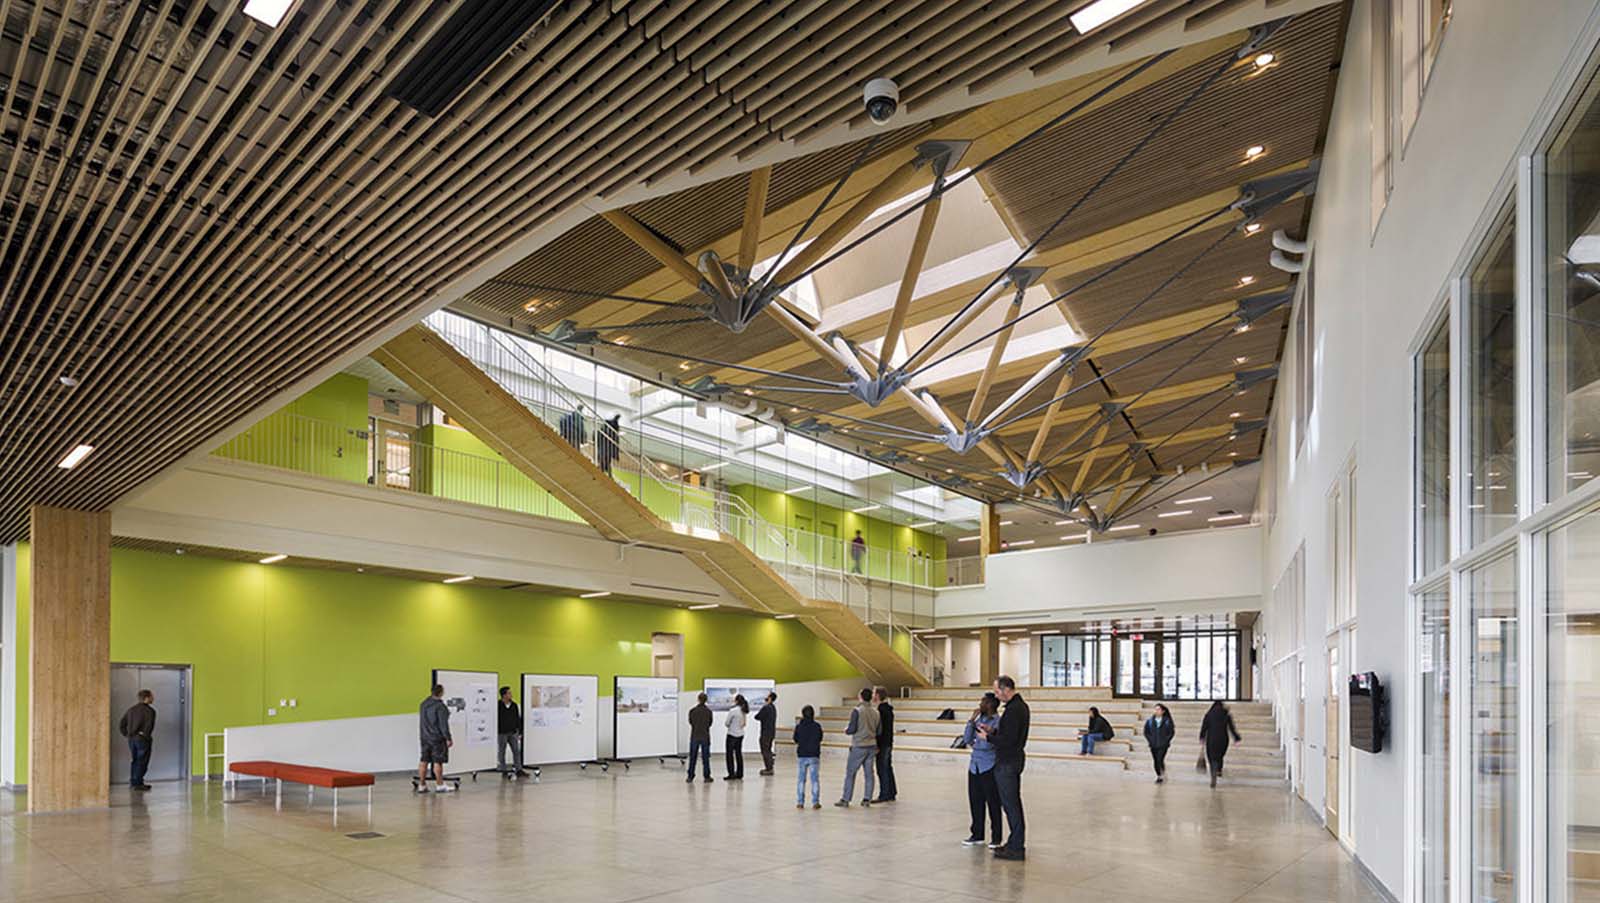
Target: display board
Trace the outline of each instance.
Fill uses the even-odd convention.
[[[725,748],[726,729],[725,724],[726,713],[731,706],[736,695],[743,695],[749,704],[750,712],[742,747],[747,756],[754,755],[759,756],[759,726],[754,720],[754,716],[764,703],[767,694],[775,689],[775,682],[770,679],[750,679],[706,678],[703,683],[703,689],[708,697],[707,706],[712,709],[714,716],[711,734],[713,755],[720,754]],[[780,709],[779,726],[784,723]],[[755,767],[760,768],[759,761]]]
[[[524,763],[529,766],[593,761],[596,757],[598,741],[598,676],[593,675],[525,674],[521,676],[522,701],[524,718]]]
[[[434,669],[432,683],[444,686],[444,701],[450,712],[450,727],[453,744],[449,752],[448,773],[493,769],[496,765],[497,717],[496,704],[499,681],[498,672],[492,672]]]
[[[679,684],[677,678],[635,677],[616,676],[614,680],[613,758],[625,760],[636,758],[674,756],[678,755],[679,713]]]

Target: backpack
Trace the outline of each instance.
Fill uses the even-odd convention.
[[[946,708],[937,716],[936,720],[945,721],[951,721],[955,720],[955,714],[953,708]]]

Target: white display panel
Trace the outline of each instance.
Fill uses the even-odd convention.
[[[433,683],[444,686],[443,699],[450,711],[450,728],[453,744],[449,751],[448,773],[490,769],[496,766],[497,714],[496,709],[499,680],[497,672],[466,671],[434,669]]]
[[[225,767],[237,761],[267,760],[361,772],[416,772],[419,756],[418,716],[415,712],[393,715],[232,727],[224,729]]]
[[[725,748],[726,731],[725,722],[727,712],[735,695],[743,695],[749,704],[750,712],[747,720],[745,738],[742,748],[747,756],[759,756],[759,726],[753,718],[764,703],[767,694],[775,689],[775,682],[770,679],[722,678],[706,678],[703,683],[703,689],[708,697],[708,705],[714,713],[711,735],[713,756],[720,755]],[[780,699],[780,714],[778,725],[783,723]],[[758,760],[753,768],[759,769],[761,765]],[[747,757],[746,768],[750,769],[751,765]]]
[[[597,755],[598,707],[598,678],[594,675],[524,674],[522,678],[522,700],[524,720],[524,763],[529,766],[593,761]]]
[[[613,758],[620,759],[673,756],[678,754],[679,686],[677,678],[633,677],[617,676],[614,680],[614,709]]]

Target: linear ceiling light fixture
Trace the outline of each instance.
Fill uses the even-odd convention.
[[[871,504],[858,508],[852,509],[852,513],[862,513],[878,509],[882,507],[882,504]]]
[[[1164,518],[1190,515],[1194,511],[1187,509],[1175,511],[1160,513],[1156,516],[1159,518]]]
[[[1244,514],[1236,514],[1220,515],[1207,518],[1208,522],[1223,522],[1244,519]]]
[[[259,559],[259,564],[273,564],[285,560],[288,556],[285,554],[275,554]]]
[[[278,26],[292,4],[292,0],[247,0],[243,9],[244,14],[260,22],[270,28]]]
[[[1072,25],[1080,34],[1086,34],[1127,13],[1149,1],[1147,0],[1096,0],[1069,16]]]
[[[1213,500],[1213,496],[1208,495],[1176,501],[1174,504],[1179,506],[1198,503]]]
[[[455,584],[467,582],[475,579],[470,575],[462,575],[449,578],[445,578],[442,582],[448,584]]]
[[[797,615],[790,613],[786,613],[782,614],[776,614],[773,619],[780,620],[794,619]]]
[[[935,521],[922,521],[924,522],[913,523],[908,526],[912,529],[917,529],[935,526],[938,523]]]
[[[784,489],[785,494],[791,494],[805,491],[814,488],[811,484],[806,484],[785,490]]]
[[[688,606],[688,610],[695,611],[714,609],[720,607],[720,603],[706,603]]]
[[[611,595],[611,591],[595,591],[592,592],[580,594],[579,598],[587,599],[600,598]]]
[[[75,447],[59,462],[58,467],[62,469],[72,469],[80,463],[93,451],[95,447],[85,444],[80,444]]]

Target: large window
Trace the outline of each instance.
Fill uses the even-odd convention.
[[[1517,518],[1516,389],[1516,300],[1514,218],[1509,210],[1503,212],[1479,258],[1471,265],[1466,282],[1467,369],[1469,382],[1467,400],[1467,466],[1465,490],[1470,536],[1474,544],[1515,524]]]
[[[1472,634],[1471,688],[1472,830],[1471,900],[1509,903],[1517,899],[1519,815],[1518,700],[1518,625],[1515,556],[1504,556],[1472,572],[1469,579]]]
[[[1417,458],[1416,503],[1417,568],[1419,575],[1429,574],[1449,559],[1450,471],[1450,343],[1449,324],[1447,319],[1440,323],[1427,340],[1417,360],[1416,385],[1416,454]]]
[[[1592,512],[1549,534],[1546,570],[1548,591],[1547,650],[1548,673],[1547,848],[1548,899],[1554,900],[1590,900],[1600,896],[1600,720],[1595,717],[1596,700],[1600,700],[1600,512]]]
[[[1600,106],[1595,96],[1600,89],[1599,81],[1589,84],[1577,110],[1560,129],[1546,159],[1547,256],[1546,347],[1546,397],[1548,468],[1546,484],[1550,499],[1558,498],[1600,474]]]
[[[1110,640],[1109,636],[1089,635],[1046,635],[1041,637],[1042,685],[1066,687],[1108,687],[1111,682],[1111,667]]]
[[[1451,763],[1450,750],[1451,636],[1450,594],[1445,586],[1422,593],[1419,600],[1418,651],[1420,734],[1420,898],[1423,903],[1447,903],[1450,899],[1450,821]]]

